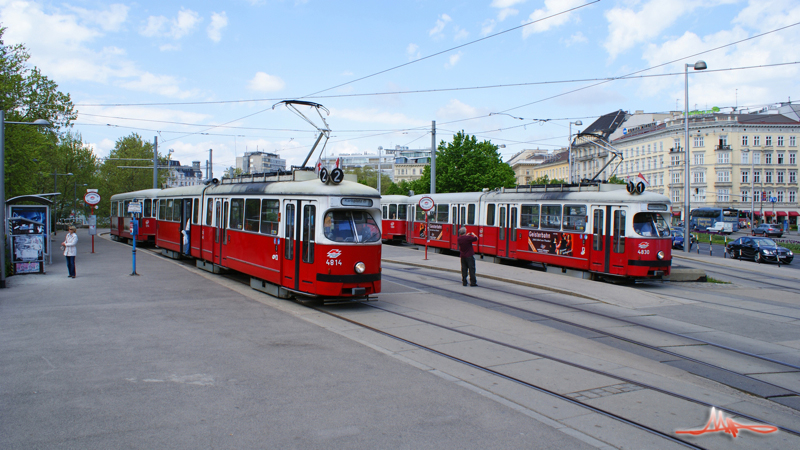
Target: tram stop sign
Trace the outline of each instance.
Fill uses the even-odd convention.
[[[87,192],[84,197],[84,200],[87,204],[92,205],[97,205],[101,200],[101,196],[96,192]]]
[[[419,202],[419,207],[425,211],[430,211],[434,206],[434,202],[432,198],[425,196],[427,197],[422,197]]]

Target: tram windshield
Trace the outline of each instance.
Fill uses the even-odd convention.
[[[325,237],[331,241],[340,242],[376,242],[380,241],[381,237],[380,229],[371,215],[365,211],[329,211],[325,216],[323,225]]]
[[[649,237],[665,237],[670,236],[670,229],[660,213],[642,212],[634,215],[633,220],[633,227],[635,232],[639,235]]]

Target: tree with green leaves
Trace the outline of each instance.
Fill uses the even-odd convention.
[[[356,175],[359,183],[377,189],[377,179],[378,171],[370,166],[364,166],[362,167],[355,167],[346,169],[345,173]],[[393,184],[391,178],[385,174],[381,174],[381,195],[388,195],[389,190]]]
[[[608,180],[608,183],[613,184],[626,184],[626,181],[623,179],[618,178],[616,175],[612,175]]]
[[[566,180],[556,179],[550,179],[548,175],[544,175],[537,178],[530,183],[532,185],[536,185],[557,184],[566,184]]]
[[[503,162],[497,146],[488,141],[478,142],[475,136],[469,136],[462,131],[455,134],[451,143],[440,142],[436,155],[436,193],[463,192],[473,192],[480,191],[485,188],[492,189],[503,187],[514,187],[516,183],[514,171],[509,165]],[[421,179],[413,181],[412,185],[416,194],[429,193],[431,174],[429,165],[424,170]]]
[[[228,179],[237,177],[243,175],[243,171],[241,168],[230,166],[225,171],[223,175],[223,178],[227,178]]]

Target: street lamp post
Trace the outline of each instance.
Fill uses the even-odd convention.
[[[571,128],[573,124],[577,126],[582,126],[582,120],[578,120],[574,122],[569,122],[569,134],[568,157],[568,165],[569,175],[568,179],[570,185],[573,181],[573,164],[572,159],[573,161],[572,152],[572,135]]]
[[[5,124],[31,125],[38,126],[51,126],[49,121],[42,119],[38,119],[33,122],[6,122],[4,118],[4,110],[0,110],[0,227],[3,227],[0,230],[0,288],[6,288],[5,263],[5,251],[7,226],[5,214],[6,206],[4,175],[4,132]]]
[[[67,176],[73,176],[73,173],[60,173],[54,172],[54,206],[56,210],[54,213],[58,211],[57,204],[55,201],[55,194],[58,193],[57,180],[58,175]],[[52,230],[53,234],[56,234],[56,223],[57,219],[55,214],[52,214],[53,218],[53,225]]]
[[[77,211],[77,206],[79,202],[77,195],[77,181],[75,181],[74,184],[74,199],[73,201],[74,205],[74,209],[76,213]],[[88,184],[82,184],[83,187],[88,186]]]
[[[690,149],[689,140],[688,107],[689,103],[688,96],[688,68],[692,67],[696,70],[704,70],[708,68],[704,61],[700,60],[693,65],[689,64],[685,64],[685,111],[684,118],[685,134],[684,132],[685,140],[684,149],[685,157],[684,166],[685,170],[684,177],[684,243],[690,242],[690,176]],[[684,253],[690,253],[689,245],[684,245]]]

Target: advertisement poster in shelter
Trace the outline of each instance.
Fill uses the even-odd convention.
[[[572,256],[575,254],[574,250],[575,244],[573,234],[567,233],[540,231],[530,231],[528,234],[528,247],[530,251],[534,252],[561,255],[562,256]]]
[[[44,257],[47,253],[48,233],[47,207],[43,206],[21,205],[15,205],[10,207],[9,223],[11,231],[11,255],[14,274],[33,273],[44,273]]]

